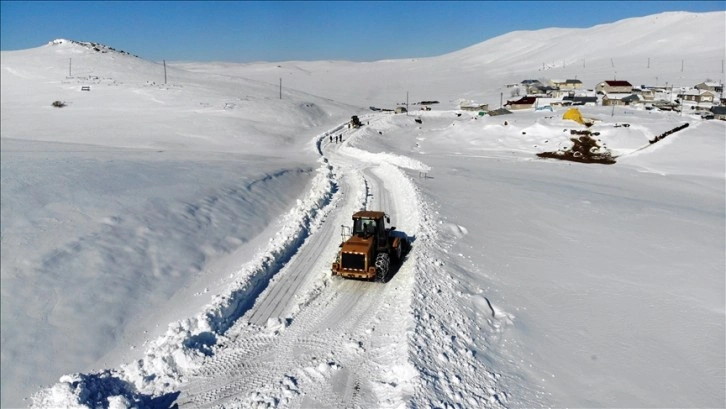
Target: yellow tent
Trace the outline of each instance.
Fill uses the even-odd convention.
[[[581,124],[585,125],[585,122],[580,112],[577,108],[572,108],[567,111],[563,114],[563,119],[569,119],[577,122]]]

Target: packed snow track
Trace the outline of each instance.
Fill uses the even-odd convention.
[[[309,235],[289,261],[269,282],[250,309],[227,332],[201,367],[182,386],[176,402],[180,407],[314,407],[321,408],[402,406],[413,392],[413,380],[417,373],[409,362],[407,333],[413,327],[408,316],[413,285],[415,249],[411,252],[401,267],[393,272],[385,284],[342,279],[331,276],[330,269],[341,241],[341,225],[351,225],[350,218],[357,209],[385,210],[397,228],[413,239],[418,223],[413,187],[402,170],[384,161],[357,159],[355,154],[341,149],[356,131],[344,129],[342,143],[329,143],[327,137],[320,138],[323,161],[331,167],[337,189],[328,207],[324,222]]]

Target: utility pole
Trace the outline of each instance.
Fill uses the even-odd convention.
[[[407,90],[406,104],[406,108],[407,114],[408,116],[409,106],[409,92]]]
[[[282,78],[280,78],[279,83],[279,97],[281,101],[282,98]]]
[[[72,63],[72,58],[69,58],[69,77],[72,77],[72,69],[71,71]]]
[[[647,68],[650,68],[650,57],[648,57],[648,63]]]
[[[684,60],[682,60],[681,68],[681,72],[683,72],[684,64]]]
[[[502,106],[503,100],[503,92],[500,92],[500,108],[503,108],[503,104]]]
[[[164,83],[166,86],[167,82],[167,73],[165,60],[163,60],[164,72]]]

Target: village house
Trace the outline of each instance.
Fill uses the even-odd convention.
[[[533,79],[522,80],[521,85],[525,90],[527,94],[544,94],[546,93],[545,89],[548,88],[538,80]]]
[[[617,80],[611,80],[607,81],[604,81],[596,85],[596,91],[603,94],[614,93],[631,93],[633,88],[632,84],[627,81]]]
[[[632,105],[640,100],[638,96],[631,93],[606,93],[602,99],[602,106],[623,106]]]
[[[554,80],[550,81],[552,86],[558,89],[563,91],[578,90],[582,88],[582,81],[575,79],[569,79],[565,80]]]
[[[698,84],[694,86],[694,88],[700,91],[710,91],[716,94],[720,94],[723,93],[723,84],[707,81]]]
[[[632,94],[622,99],[623,102],[628,106],[640,107],[644,107],[645,103],[639,95],[635,94]]]
[[[555,89],[550,91],[549,91],[547,95],[551,98],[562,99],[572,94],[572,92],[568,90],[565,90]]]
[[[543,85],[532,92],[530,92],[529,95],[547,97],[547,96],[551,97],[553,92],[559,91],[557,89],[557,88],[547,85]]]
[[[508,101],[504,106],[512,110],[516,110],[529,109],[533,108],[538,98],[530,96],[527,96],[515,101]]]
[[[597,96],[572,95],[569,95],[562,98],[562,106],[595,106],[598,104],[598,100]]]
[[[561,89],[561,84],[565,84],[565,80],[559,79],[550,79],[548,83],[551,86],[558,89]]]
[[[715,96],[713,92],[709,91],[700,91],[696,89],[692,89],[687,91],[677,94],[677,98],[681,101],[681,105],[691,106],[693,110],[693,108],[710,108],[713,104]]]
[[[710,112],[713,113],[715,119],[724,120],[726,121],[726,106],[714,106],[710,108]]]
[[[637,95],[644,101],[654,101],[656,96],[656,90],[649,88],[635,88],[631,91]]]

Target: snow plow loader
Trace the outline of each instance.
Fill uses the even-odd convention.
[[[383,211],[359,211],[352,215],[353,227],[342,226],[342,235],[343,239],[336,260],[332,265],[332,274],[342,277],[385,282],[392,266],[399,265],[410,249],[410,243],[405,234],[395,231],[395,227],[386,227],[386,223],[390,223],[390,219]]]

